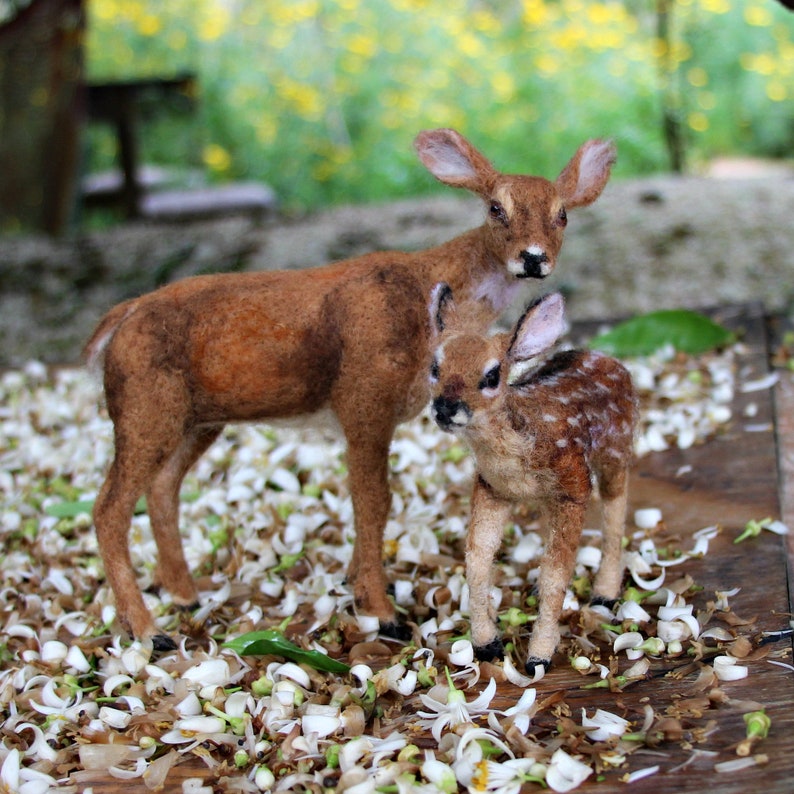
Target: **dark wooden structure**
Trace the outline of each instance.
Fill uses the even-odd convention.
[[[140,130],[141,99],[162,101],[165,106],[190,110],[194,106],[197,82],[195,75],[188,73],[167,78],[152,78],[90,83],[86,87],[87,116],[90,122],[102,122],[110,124],[114,129],[117,141],[118,159],[123,181],[117,190],[104,195],[87,195],[86,199],[119,201],[129,219],[140,216],[144,190],[139,178],[141,169],[139,136]]]

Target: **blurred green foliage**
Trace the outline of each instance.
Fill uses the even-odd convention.
[[[581,141],[590,137],[613,137],[619,146],[619,175],[666,170],[668,161],[661,121],[662,107],[672,97],[684,136],[690,165],[724,154],[792,155],[794,140],[794,15],[772,0],[663,0],[669,8],[668,38],[658,38],[657,3],[634,0],[259,0],[89,0],[88,76],[93,80],[175,74],[193,69],[199,76],[199,114],[191,135],[179,134],[185,122],[163,122],[146,131],[144,154],[149,162],[201,165],[215,180],[260,179],[272,185],[287,206],[302,208],[413,195],[433,189],[433,180],[418,166],[410,144],[418,129],[449,125],[462,131],[502,169],[555,175]],[[106,166],[113,157],[112,137],[95,134],[91,140],[90,167]]]

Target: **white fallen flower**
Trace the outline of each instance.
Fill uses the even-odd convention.
[[[64,660],[65,667],[80,673],[85,673],[91,670],[91,665],[80,647],[76,645],[71,645]]]
[[[745,678],[749,673],[749,669],[745,666],[739,664],[736,658],[725,655],[714,657],[713,664],[714,672],[717,678],[722,681],[735,681]]]
[[[534,677],[524,675],[515,665],[510,654],[505,654],[503,668],[507,680],[514,685],[523,688],[527,688],[535,681]]]
[[[651,566],[648,562],[639,552],[633,551],[623,552],[623,565],[629,572],[636,585],[643,590],[652,591],[658,590],[664,582],[666,575],[666,571],[663,566],[659,575],[654,579],[645,579],[642,577],[653,572]]]
[[[129,712],[107,706],[102,706],[99,710],[98,718],[104,723],[112,728],[119,729],[123,729],[127,727],[133,715]]]
[[[497,762],[490,759],[479,764],[475,781],[477,791],[493,792],[497,794],[519,794],[526,782],[540,782],[545,778],[547,767],[532,758],[512,758],[502,762]]]
[[[422,703],[429,711],[419,711],[420,723],[425,727],[429,727],[436,741],[440,741],[442,732],[447,728],[453,729],[459,725],[471,722],[471,717],[477,715],[485,713],[496,691],[496,681],[492,678],[481,694],[473,700],[467,702],[463,692],[455,688],[448,673],[448,686],[436,685],[426,694],[420,693],[419,697]]]
[[[201,687],[216,686],[227,686],[230,682],[230,670],[228,662],[222,658],[212,658],[198,663],[184,671],[181,675],[182,679]]]
[[[666,643],[676,639],[680,640],[689,638],[698,639],[701,629],[700,625],[692,613],[694,607],[690,604],[679,606],[660,606],[657,615],[657,636]]]
[[[638,528],[647,530],[655,528],[662,520],[662,512],[657,508],[643,508],[635,510],[634,517],[634,523]]]
[[[425,759],[420,768],[420,772],[425,779],[434,786],[437,791],[443,794],[453,794],[458,791],[458,784],[454,770],[447,764],[436,759],[432,751],[426,751],[425,755]]]
[[[491,710],[488,715],[488,724],[495,732],[504,734],[504,730],[496,714],[511,718],[512,724],[525,736],[531,724],[531,719],[535,712],[536,698],[536,690],[534,689],[525,689],[518,701],[515,705],[503,711],[496,712]]]
[[[190,743],[203,740],[216,735],[225,733],[226,723],[223,719],[215,716],[198,715],[176,720],[171,730],[163,734],[159,740],[166,744],[177,744]]]
[[[470,640],[466,639],[462,639],[454,642],[451,647],[448,658],[451,663],[460,667],[471,665],[474,660],[474,649]]]
[[[567,754],[563,749],[559,748],[553,753],[546,772],[546,783],[553,791],[562,793],[571,791],[579,786],[594,772],[589,766]]]
[[[339,707],[331,705],[310,704],[306,704],[306,710],[301,720],[302,733],[307,737],[312,734],[321,739],[330,735],[339,729],[342,724]]]
[[[181,717],[197,716],[203,713],[203,707],[195,691],[192,691],[174,707],[174,711]]]
[[[40,658],[43,663],[55,666],[64,661],[69,653],[69,649],[65,643],[55,640],[49,640],[42,645],[40,653]]]
[[[646,656],[642,656],[634,665],[624,671],[623,676],[627,679],[635,679],[644,678],[650,668],[650,661]]]
[[[646,623],[651,621],[651,616],[642,606],[639,602],[629,599],[619,604],[615,614],[616,619],[621,622],[628,621],[635,623]]]
[[[636,770],[630,773],[626,779],[626,783],[630,784],[644,778],[657,774],[660,768],[657,764],[654,766]]]
[[[620,737],[626,732],[630,724],[629,721],[610,712],[601,709],[597,709],[592,718],[588,717],[584,708],[582,710],[582,725],[585,730],[586,734],[590,740],[599,742],[606,741],[614,737]]]
[[[46,794],[58,788],[56,780],[51,776],[32,768],[21,765],[21,754],[17,748],[10,750],[4,759],[0,771],[0,790],[14,794]]]
[[[617,636],[613,643],[613,650],[616,654],[622,650],[632,649],[633,650],[643,643],[645,639],[641,633],[636,631],[634,632],[626,632]]]
[[[20,736],[24,730],[30,730],[34,736],[34,741],[29,743],[25,756],[31,758],[36,762],[41,761],[54,762],[57,758],[57,752],[50,744],[49,738],[39,726],[29,722],[24,722],[15,726],[15,733]]]
[[[595,664],[587,656],[578,656],[571,659],[571,665],[574,670],[585,675],[595,672],[597,672],[602,680],[609,675],[609,669],[604,665],[599,663]]]

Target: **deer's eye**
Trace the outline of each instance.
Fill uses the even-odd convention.
[[[505,226],[509,225],[507,214],[504,208],[500,202],[492,200],[489,209],[489,214],[491,218],[499,222]]]
[[[434,358],[431,364],[429,373],[430,377],[433,381],[438,381],[440,374],[440,370],[438,360]]]
[[[500,382],[500,365],[496,364],[485,372],[478,386],[479,390],[490,389],[496,389]]]
[[[564,207],[560,209],[560,211],[555,219],[554,224],[557,228],[565,228],[567,224],[567,214]]]

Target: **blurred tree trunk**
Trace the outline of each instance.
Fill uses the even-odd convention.
[[[679,74],[674,52],[674,39],[672,29],[672,17],[674,0],[656,0],[656,34],[659,45],[658,66],[662,107],[662,127],[671,170],[676,173],[683,173],[686,165],[686,144],[682,119],[682,103],[678,84]]]
[[[14,18],[0,26],[0,231],[38,230],[57,235],[65,230],[73,211],[79,174],[85,16],[84,0],[25,0],[14,4],[19,9]]]

